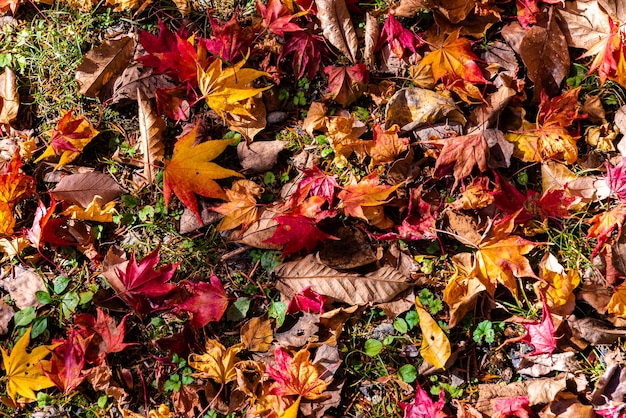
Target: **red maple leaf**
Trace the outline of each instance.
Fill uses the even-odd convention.
[[[587,235],[587,239],[593,238],[597,238],[597,243],[591,254],[592,259],[597,253],[609,239],[613,231],[617,228],[619,236],[621,233],[623,224],[626,219],[626,204],[621,204],[607,211],[597,214],[587,221],[591,226],[588,231]]]
[[[181,29],[178,33],[174,33],[161,21],[159,21],[159,32],[156,36],[146,31],[139,32],[139,40],[148,54],[136,59],[148,67],[154,67],[154,74],[165,74],[169,76],[177,83],[188,83],[197,88],[197,66],[204,68],[208,65],[208,59],[204,50],[203,42],[198,42],[198,50],[194,44],[193,38],[186,39],[186,33]]]
[[[282,254],[283,258],[304,249],[308,252],[312,251],[320,242],[332,237],[332,236],[320,230],[317,226],[317,221],[298,213],[291,215],[284,215],[273,218],[280,224],[272,236],[264,241],[265,242],[284,246]]]
[[[191,314],[191,319],[190,324],[195,327],[202,328],[210,322],[218,322],[222,317],[228,305],[229,300],[222,284],[218,277],[214,274],[212,274],[209,282],[192,282],[186,281],[181,283],[190,296],[174,309],[178,312],[187,312]]]
[[[521,212],[517,215],[516,220],[517,223],[524,223],[532,218],[533,214],[526,209],[525,204],[528,198],[528,196],[519,191],[517,188],[504,177],[497,172],[496,173],[496,189],[491,193],[494,199],[494,203],[497,208],[508,214],[515,213],[521,209]]]
[[[83,371],[85,364],[85,355],[87,342],[77,330],[71,329],[66,340],[53,340],[54,343],[61,344],[54,349],[51,356],[49,371],[44,369],[44,373],[55,385],[60,390],[65,394],[72,391],[81,384],[85,377]]]
[[[256,5],[258,12],[263,18],[261,25],[270,32],[284,38],[286,33],[292,32],[303,31],[301,27],[295,23],[291,22],[292,19],[298,17],[301,13],[294,14],[279,0],[269,0],[266,7],[261,1],[257,0]]]
[[[386,43],[390,44],[391,51],[395,53],[400,58],[402,58],[407,49],[414,53],[417,53],[416,47],[423,45],[424,41],[416,34],[403,26],[395,17],[391,12],[389,12],[382,29],[376,48],[377,51]]]
[[[294,199],[299,202],[303,201],[308,196],[318,196],[323,198],[330,204],[332,204],[334,199],[336,190],[339,186],[337,182],[337,175],[328,175],[321,170],[314,164],[312,168],[302,170],[304,177],[298,184],[296,192],[294,194]]]
[[[433,216],[431,205],[424,201],[421,197],[421,189],[411,189],[407,215],[400,225],[396,226],[397,232],[391,232],[380,235],[375,235],[375,238],[381,240],[400,240],[409,241],[422,240],[426,239],[431,240],[436,238],[436,214]]]
[[[555,350],[557,342],[555,335],[555,328],[544,295],[542,295],[542,317],[541,321],[517,316],[512,318],[511,321],[520,323],[527,332],[522,336],[506,340],[505,343],[516,342],[520,342],[531,345],[534,349],[528,355],[550,354]]]
[[[139,314],[146,313],[158,308],[159,299],[163,299],[166,295],[176,288],[175,284],[168,283],[173,276],[179,263],[161,266],[157,271],[155,268],[159,261],[158,248],[137,263],[134,252],[132,253],[129,261],[124,271],[117,269],[117,279],[110,279],[109,283],[116,292],[118,296]]]
[[[357,64],[353,66],[330,66],[324,67],[324,71],[329,78],[327,89],[324,95],[324,100],[333,100],[345,107],[357,100],[362,95],[369,78],[369,73],[365,64]]]
[[[293,70],[297,79],[307,76],[309,80],[312,80],[318,72],[322,57],[326,55],[327,49],[324,40],[321,36],[309,33],[305,31],[301,31],[290,34],[278,59],[281,60],[289,55],[293,53],[291,60]]]
[[[428,393],[417,383],[415,397],[413,403],[409,403],[399,402],[399,405],[404,412],[404,418],[443,418],[449,416],[442,410],[445,406],[444,391],[442,388],[441,390],[439,398],[436,402],[433,402]]]
[[[102,364],[107,354],[112,353],[121,352],[127,347],[134,344],[123,342],[126,330],[126,315],[116,327],[115,320],[100,308],[97,308],[97,317],[87,313],[76,315],[74,322],[79,329],[80,333],[86,340],[90,339],[85,353],[85,357],[88,362],[94,364]]]
[[[581,199],[568,195],[565,189],[550,189],[543,193],[540,198],[536,201],[536,205],[542,218],[552,218],[561,219],[569,217],[569,208]],[[539,194],[535,192],[535,196]]]
[[[194,91],[185,87],[176,87],[168,89],[157,88],[155,92],[158,113],[165,113],[168,118],[178,121],[189,120],[191,105],[197,98]]]
[[[209,20],[212,28],[212,33],[210,39],[201,39],[207,51],[218,56],[223,60],[234,63],[243,59],[252,42],[254,35],[253,30],[249,27],[242,28],[237,19],[237,12],[236,10],[229,21],[225,22],[219,19],[215,19],[209,16]]]
[[[324,305],[327,299],[326,297],[312,290],[309,285],[294,295],[289,304],[287,309],[287,313],[292,314],[299,312],[322,313],[324,312]]]
[[[526,29],[537,22],[537,17],[541,12],[539,6],[539,2],[550,4],[561,4],[564,2],[561,0],[516,0],[517,14],[518,20],[522,26]]]
[[[529,414],[533,412],[530,410],[528,397],[527,395],[513,397],[499,398],[492,399],[491,402],[494,414],[492,418],[508,418],[512,417],[525,418],[529,418]]]
[[[621,203],[626,203],[626,158],[623,158],[615,167],[611,166],[607,160],[607,174],[606,181],[611,192],[615,194]]]
[[[46,243],[51,245],[63,247],[77,245],[76,241],[67,230],[67,224],[68,218],[64,216],[56,218],[52,218],[56,208],[57,202],[52,198],[49,209],[43,202],[39,201],[38,206],[35,213],[32,227],[26,231],[26,236],[30,241],[32,246],[38,249]]]

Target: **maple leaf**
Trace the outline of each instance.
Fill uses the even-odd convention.
[[[324,67],[324,71],[329,78],[328,86],[324,95],[324,100],[333,100],[345,107],[357,100],[364,92],[369,79],[369,73],[365,64],[357,64],[352,66],[328,66]]]
[[[333,213],[326,211],[321,211],[321,207],[325,204],[326,200],[318,196],[313,196],[301,202],[298,202],[298,206],[285,214],[274,218],[279,225],[272,236],[263,242],[284,246],[282,254],[283,258],[301,250],[305,249],[309,252],[313,250],[321,241],[334,237],[320,230],[317,226],[318,220],[327,217],[332,217]]]
[[[13,210],[16,204],[32,195],[35,191],[35,182],[33,178],[24,174],[21,169],[22,165],[21,159],[18,152],[16,152],[0,174],[0,235],[11,235],[16,221],[13,214]]]
[[[72,205],[67,207],[61,214],[72,219],[76,219],[100,222],[113,222],[113,216],[118,213],[115,208],[115,202],[113,201],[107,203],[103,206],[100,205],[101,197],[96,195],[86,208],[84,208],[78,205]]]
[[[207,339],[205,343],[205,353],[201,354],[192,353],[189,357],[189,366],[199,371],[195,376],[203,378],[209,378],[222,385],[237,379],[236,366],[241,360],[237,357],[237,353],[244,349],[244,345],[240,343],[226,349],[219,341],[212,339]]]
[[[591,225],[587,233],[587,239],[593,238],[597,238],[597,243],[592,252],[592,259],[608,240],[611,234],[616,227],[618,230],[618,235],[621,235],[622,226],[626,218],[626,204],[621,204],[607,211],[597,214],[586,222]]]
[[[321,60],[323,56],[327,55],[327,49],[324,40],[321,36],[315,34],[311,34],[305,31],[298,31],[290,34],[286,41],[282,51],[278,59],[280,61],[292,53],[291,61],[293,72],[297,79],[300,79],[306,75],[309,80],[312,80],[318,72]]]
[[[588,75],[597,71],[600,81],[601,87],[605,83],[607,78],[615,76],[618,69],[618,63],[616,58],[618,58],[618,51],[623,51],[623,43],[621,39],[619,26],[614,23],[611,17],[607,14],[609,33],[601,36],[599,40],[584,53],[580,58],[594,57],[589,67]]]
[[[524,418],[529,418],[532,413],[529,404],[529,399],[527,395],[520,396],[501,398],[496,398],[491,400],[491,404],[494,412],[493,418],[509,418],[513,417]]]
[[[363,207],[370,207],[379,206],[387,202],[388,196],[403,184],[401,183],[395,186],[381,185],[377,171],[372,173],[362,178],[359,182],[352,176],[349,181],[338,195],[338,197],[341,201],[340,205],[346,215],[356,217],[366,221],[368,220],[363,211]]]
[[[4,15],[9,9],[12,13],[14,15],[21,2],[20,0],[1,0],[0,3],[0,13]]]
[[[539,6],[539,2],[550,4],[562,4],[564,0],[516,0],[517,14],[518,20],[523,28],[527,29],[537,22],[537,17],[541,12]]]
[[[568,314],[573,311],[575,300],[574,289],[580,284],[581,278],[577,271],[573,269],[566,270],[558,261],[555,256],[548,252],[544,256],[539,265],[539,276],[542,281],[535,284],[535,288],[538,294],[544,293],[549,307],[554,313],[560,313],[564,311]]]
[[[322,398],[329,382],[321,379],[317,367],[311,362],[309,351],[305,348],[301,349],[292,356],[282,347],[278,347],[274,353],[276,362],[275,367],[267,366],[266,373],[275,381],[271,388],[270,393],[281,397],[295,395],[302,399],[314,400]]]
[[[255,34],[252,29],[248,27],[242,28],[239,24],[237,17],[237,11],[235,11],[229,21],[225,22],[214,18],[209,15],[209,20],[212,30],[211,39],[201,39],[207,51],[218,56],[222,59],[228,62],[233,62],[243,59],[253,40]]]
[[[620,202],[626,203],[626,158],[622,158],[622,160],[615,166],[611,166],[607,160],[607,164],[606,162],[607,174],[606,181],[609,188],[612,193],[616,195]]]
[[[302,12],[294,14],[292,12],[281,0],[269,0],[266,7],[261,1],[257,0],[256,5],[257,10],[263,18],[261,25],[270,32],[281,37],[285,38],[285,33],[303,31],[302,28],[291,20],[305,14],[307,12]]]
[[[523,326],[526,332],[524,335],[515,338],[507,339],[504,344],[516,342],[521,342],[533,346],[533,351],[526,354],[530,356],[542,354],[550,354],[555,350],[557,342],[555,335],[555,330],[551,315],[544,294],[541,295],[542,303],[542,317],[541,321],[529,319],[522,317],[512,317],[511,321],[519,323]]]
[[[524,255],[540,244],[529,241],[519,236],[511,235],[519,211],[508,216],[497,223],[493,223],[483,235],[480,242],[476,245],[477,250],[474,256],[474,264],[470,275],[478,278],[485,286],[490,295],[494,295],[496,284],[500,283],[509,289],[513,295],[517,298],[517,285],[516,278],[527,277],[537,278]]]
[[[238,180],[233,183],[231,189],[225,191],[227,203],[221,204],[212,208],[212,210],[225,216],[220,222],[217,227],[218,231],[223,231],[236,228],[241,225],[244,230],[251,224],[257,220],[258,214],[258,207],[256,199],[261,196],[263,189],[255,183],[249,180]]]
[[[38,249],[46,243],[61,247],[66,246],[77,245],[76,241],[67,230],[67,217],[52,218],[57,206],[57,202],[52,197],[49,209],[45,205],[40,199],[35,212],[32,227],[26,231],[26,236],[30,241],[32,246]]]
[[[376,123],[373,127],[373,141],[368,142],[366,150],[372,159],[370,166],[371,167],[381,164],[385,164],[394,162],[398,156],[408,149],[410,142],[410,138],[398,138],[398,132],[401,128],[397,125],[393,125],[388,129],[383,130],[380,124]]]
[[[609,314],[613,314],[621,318],[626,318],[626,282],[624,282],[615,288],[615,292],[613,293],[609,302],[607,306],[607,311]]]
[[[121,352],[133,344],[124,342],[126,330],[126,317],[125,315],[117,326],[115,320],[99,307],[96,307],[96,317],[87,313],[76,315],[74,321],[84,339],[88,342],[85,352],[85,358],[89,363],[98,365],[103,363],[107,354]]]
[[[326,200],[329,204],[333,203],[336,189],[340,187],[337,181],[337,175],[329,175],[320,170],[317,165],[313,165],[311,168],[301,170],[304,176],[297,186],[294,199],[297,201],[303,201],[308,196],[319,196]]]
[[[222,60],[216,59],[205,69],[201,66],[197,66],[197,77],[200,90],[206,101],[207,105],[221,116],[224,117],[224,112],[242,115],[251,115],[241,102],[254,96],[261,92],[271,88],[271,86],[260,88],[249,87],[251,83],[258,78],[264,76],[271,76],[265,72],[247,68],[242,68],[246,61],[247,57],[237,63],[224,69]]]
[[[479,132],[462,136],[448,138],[441,140],[444,144],[443,148],[436,162],[434,176],[439,177],[452,166],[454,167],[454,175],[455,181],[453,190],[463,178],[471,174],[474,166],[477,166],[481,172],[487,171],[487,161],[489,158],[489,147],[483,133]]]
[[[53,156],[61,156],[55,168],[58,169],[75,160],[80,154],[87,144],[89,144],[99,133],[84,115],[75,116],[73,111],[63,112],[61,119],[57,123],[56,127],[45,133],[51,137],[51,143],[46,149],[43,154],[36,159],[35,162]]]
[[[224,190],[213,180],[231,177],[244,177],[236,171],[223,168],[214,163],[210,162],[225,150],[227,146],[231,144],[233,140],[211,140],[194,146],[198,129],[198,124],[192,130],[178,139],[175,145],[172,159],[166,162],[163,172],[163,185],[165,202],[167,207],[171,198],[172,192],[195,214],[200,223],[202,222],[195,194],[206,197],[223,199],[225,195]]]
[[[433,215],[431,205],[424,201],[421,197],[421,187],[417,189],[411,189],[407,215],[400,225],[395,227],[398,233],[392,232],[380,235],[374,235],[377,240],[396,240],[413,241],[426,239],[431,240],[437,238],[436,229],[436,215]]]
[[[155,95],[158,113],[165,113],[166,116],[176,121],[180,121],[189,119],[191,106],[190,102],[195,102],[196,98],[195,90],[190,91],[186,88],[175,87],[170,89],[156,88]],[[191,97],[187,97],[188,94]]]
[[[14,401],[18,400],[17,395],[24,397],[19,401],[30,402],[36,400],[36,396],[34,392],[54,386],[54,382],[45,375],[44,370],[49,370],[49,361],[43,360],[57,345],[39,346],[35,348],[29,353],[26,351],[30,341],[31,328],[28,328],[24,334],[15,344],[9,355],[2,346],[0,349],[2,355],[6,381],[6,391],[10,398]]]
[[[449,312],[450,318],[448,322],[449,327],[451,328],[457,325],[467,313],[474,309],[479,295],[487,289],[479,279],[470,275],[471,267],[471,253],[458,253],[452,257],[452,261],[455,268],[455,272],[449,280],[443,292],[443,300],[449,307]]]
[[[367,142],[358,138],[366,131],[366,127],[362,126],[363,124],[356,120],[352,114],[347,117],[341,116],[336,116],[325,119],[325,123],[327,132],[327,138],[336,154],[334,162],[336,165],[343,166],[347,165],[347,159],[354,151],[361,160],[364,158]]]
[[[326,297],[312,290],[311,286],[307,286],[294,295],[290,301],[287,308],[287,313],[292,314],[299,312],[322,313],[324,312],[324,305],[327,299]]]
[[[197,328],[201,328],[211,322],[219,322],[228,307],[229,300],[220,279],[214,274],[210,275],[209,282],[199,282],[195,283],[189,282],[182,282],[188,293],[191,295],[174,309],[178,312],[186,312],[191,313],[191,317],[190,324]]]
[[[431,364],[438,369],[445,369],[446,364],[451,354],[451,346],[447,336],[430,314],[424,309],[419,299],[417,297],[415,301],[415,306],[419,319],[419,323],[422,334],[422,340],[420,348],[420,353],[425,361]]]
[[[514,155],[526,162],[535,161],[540,162],[550,159],[561,159],[571,164],[577,160],[578,156],[577,142],[579,137],[570,133],[574,121],[586,116],[579,113],[580,105],[577,100],[580,89],[579,87],[551,99],[542,90],[540,107],[536,123],[532,124],[526,120],[522,121],[522,129],[514,133],[506,133],[504,137],[515,145]]]
[[[471,43],[469,39],[463,37],[459,37],[460,28],[447,36],[440,46],[431,45],[431,52],[426,55],[418,64],[418,68],[422,69],[430,65],[435,81],[446,79],[450,81],[461,79],[470,83],[483,84],[487,82],[483,76],[481,70],[475,62],[478,58],[471,50]]]
[[[66,394],[72,391],[81,384],[85,377],[83,371],[85,364],[85,354],[87,342],[76,329],[70,329],[67,339],[54,341],[59,344],[52,353],[51,359],[49,363],[49,370],[44,370],[45,375],[50,379],[59,390]]]
[[[401,59],[404,55],[406,50],[410,50],[413,54],[417,54],[416,47],[422,46],[424,42],[419,36],[402,26],[402,24],[397,20],[390,10],[385,21],[375,50],[379,50],[385,43],[389,44],[392,52],[393,52]]]
[[[417,383],[416,385],[415,396],[413,403],[409,403],[399,402],[398,404],[404,413],[404,418],[444,418],[448,416],[443,410],[445,406],[444,390],[442,388],[440,392],[439,399],[434,403],[426,391]]]
[[[167,282],[173,277],[179,263],[161,266],[157,271],[155,268],[159,261],[159,247],[137,263],[134,252],[131,254],[130,259],[124,271],[117,269],[116,273],[117,277],[113,278],[107,277],[109,283],[123,301],[138,313],[146,313],[154,309],[155,300],[162,298],[177,287],[173,284]]]
[[[193,87],[198,86],[197,71],[198,67],[204,68],[209,62],[203,42],[199,42],[196,48],[194,36],[188,38],[183,28],[177,33],[173,33],[163,22],[159,20],[159,32],[156,36],[146,31],[141,31],[138,39],[148,54],[136,59],[145,66],[154,68],[154,74],[165,74],[172,78],[177,84],[188,83]]]

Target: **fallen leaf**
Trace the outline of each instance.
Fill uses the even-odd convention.
[[[542,281],[536,283],[535,288],[538,294],[544,293],[546,298],[547,303],[553,313],[564,316],[571,314],[575,307],[575,296],[573,292],[581,282],[580,276],[576,270],[572,269],[567,270],[560,264],[555,256],[548,252],[544,256],[539,264],[539,276]]]
[[[594,412],[593,406],[583,404],[578,400],[578,396],[574,394],[566,392],[560,392],[540,413],[540,418],[594,418],[597,416]]]
[[[615,228],[618,230],[618,235],[621,235],[621,229],[623,224],[626,219],[626,204],[620,204],[611,209],[597,214],[586,222],[592,225],[587,232],[587,239],[591,238],[595,238],[597,242],[592,252],[592,257],[600,251],[609,238]]]
[[[41,304],[36,297],[36,293],[40,291],[47,291],[44,279],[33,269],[24,267],[19,264],[13,267],[11,276],[6,277],[0,282],[0,286],[8,293],[16,307],[21,310],[30,307],[38,308]]]
[[[140,134],[139,141],[144,171],[144,176],[149,183],[153,183],[155,180],[157,165],[163,162],[164,156],[163,132],[166,127],[165,121],[156,114],[147,96],[138,87],[137,92],[139,127]]]
[[[212,322],[219,322],[228,307],[229,300],[221,282],[215,274],[211,274],[208,282],[183,282],[184,287],[190,295],[190,296],[181,303],[175,306],[175,312],[186,312],[191,313],[191,319],[190,324],[197,328],[201,328]]]
[[[555,335],[555,330],[551,315],[544,296],[542,300],[543,305],[542,310],[542,317],[541,321],[529,319],[521,317],[513,317],[511,321],[519,323],[524,327],[526,333],[519,337],[507,339],[504,343],[518,342],[522,342],[533,346],[533,351],[525,355],[532,356],[542,354],[550,354],[555,350],[557,342]]]
[[[282,258],[285,258],[304,249],[310,253],[320,242],[333,237],[319,229],[316,220],[298,213],[291,215],[291,214],[279,216],[275,218],[278,225],[272,236],[265,241],[268,243],[283,246]]]
[[[20,102],[17,87],[17,79],[15,74],[8,66],[0,76],[0,124],[10,124],[17,119]]]
[[[290,21],[303,13],[292,14],[293,9],[286,6],[282,0],[269,0],[266,5],[259,1],[256,2],[256,7],[259,15],[263,18],[261,24],[267,30],[275,35],[285,38],[285,33],[300,32],[303,30],[297,23]]]
[[[617,317],[626,318],[626,286],[624,283],[616,288],[607,306],[607,312],[619,316]]]
[[[287,309],[287,313],[292,314],[300,312],[311,313],[324,313],[324,305],[326,301],[325,297],[314,291],[313,291],[310,286],[301,290],[293,296],[289,302]]]
[[[14,316],[15,312],[13,308],[3,300],[0,300],[0,335],[6,335],[9,330],[9,325]]]
[[[407,278],[391,267],[385,266],[373,272],[362,275],[355,273],[341,272],[328,267],[321,263],[315,255],[309,254],[303,258],[295,261],[284,263],[276,268],[275,274],[278,279],[278,289],[289,298],[306,287],[310,287],[314,291],[333,300],[338,300],[353,305],[361,305],[384,302],[391,300],[398,294],[411,286]]]
[[[85,209],[77,205],[72,205],[66,208],[60,215],[66,216],[71,219],[87,220],[91,221],[104,223],[109,222],[114,222],[113,217],[118,213],[115,207],[116,202],[109,202],[105,205],[101,207],[99,203],[100,197],[95,195],[93,200]]]
[[[448,339],[444,332],[437,323],[423,307],[417,297],[414,304],[420,320],[419,323],[422,334],[422,340],[420,348],[420,353],[423,359],[438,369],[445,369],[446,364],[451,354],[451,347]]]
[[[237,14],[235,11],[230,20],[224,21],[214,18],[209,15],[209,21],[212,29],[210,38],[202,40],[207,51],[218,56],[225,61],[230,62],[235,62],[242,59],[245,55],[251,44],[255,34],[251,27],[240,27]]]
[[[397,55],[400,59],[404,56],[406,48],[407,49],[417,55],[416,47],[420,47],[424,42],[420,37],[411,31],[403,27],[390,11],[386,18],[375,49],[379,50],[383,44],[388,43],[393,53]]]
[[[454,168],[454,176],[455,180],[453,190],[457,186],[462,179],[470,175],[474,167],[477,166],[481,173],[487,171],[487,162],[489,158],[489,148],[486,140],[482,132],[462,136],[447,138],[439,141],[444,144],[440,154],[436,162],[434,176],[441,177],[452,165]]]
[[[353,63],[357,63],[358,45],[358,39],[353,25],[350,16],[345,0],[315,0],[315,5],[317,6],[318,16],[324,37],[328,40],[329,44],[335,47]]]
[[[256,141],[248,144],[244,142],[240,142],[237,146],[237,152],[240,163],[246,173],[254,174],[258,173],[262,173],[272,169],[277,163],[280,152],[284,150],[287,145],[285,141],[277,140],[272,141]]]
[[[305,348],[301,349],[292,356],[285,350],[281,346],[275,350],[274,354],[276,363],[275,367],[268,366],[266,372],[274,382],[270,390],[272,394],[283,397],[297,395],[298,400],[302,398],[312,400],[319,399],[325,397],[324,392],[330,382],[321,379],[316,366],[311,362],[309,351]]]
[[[244,177],[235,171],[223,168],[214,163],[210,162],[225,150],[227,146],[231,144],[233,140],[211,140],[194,146],[199,125],[195,125],[193,129],[178,139],[174,148],[174,153],[171,160],[166,161],[163,173],[163,190],[166,207],[171,199],[172,191],[197,217],[202,223],[195,194],[207,197],[224,199],[225,195],[224,190],[213,180],[231,177]]]
[[[388,196],[402,185],[402,183],[394,186],[380,184],[378,173],[375,171],[358,181],[353,175],[338,196],[341,202],[339,206],[343,210],[346,215],[356,217],[368,221],[368,219],[365,215],[364,208],[379,206],[387,202]]]
[[[441,95],[431,90],[419,88],[405,88],[396,92],[388,102],[385,116],[386,124],[390,126],[396,124],[400,126],[402,131],[406,132],[411,131],[420,126],[427,125],[432,125],[441,120],[447,119],[465,124],[465,118],[456,106],[452,99]]]
[[[58,345],[52,352],[52,356],[49,365],[49,370],[43,370],[46,376],[53,382],[55,386],[65,394],[70,393],[80,385],[86,376],[83,372],[85,364],[85,351],[87,343],[75,329],[71,329],[68,333],[68,337],[64,340],[55,340]]]
[[[55,168],[58,169],[75,160],[83,150],[99,133],[84,115],[75,116],[73,111],[64,112],[61,118],[57,123],[56,127],[45,133],[51,137],[51,143],[46,149],[43,154],[38,157],[35,162],[54,156],[60,156],[59,160]]]
[[[398,403],[404,413],[404,418],[444,418],[449,416],[442,410],[445,406],[444,392],[442,387],[439,395],[439,399],[434,403],[428,394],[418,383],[415,390],[415,397],[412,403],[408,403],[400,402]]]
[[[522,357],[517,370],[518,373],[528,376],[535,377],[547,376],[556,372],[562,372],[575,373],[582,368],[580,363],[575,357],[575,352],[565,352],[563,353],[555,353],[534,355],[532,356],[529,355]]]
[[[250,226],[258,217],[258,207],[256,199],[261,196],[263,189],[255,183],[249,180],[238,180],[233,183],[232,188],[225,191],[227,202],[219,205],[212,208],[212,210],[225,216],[217,226],[218,230],[223,231],[233,229],[241,225],[244,230]]]
[[[100,205],[104,205],[114,200],[122,193],[122,189],[110,175],[98,172],[92,172],[88,173],[72,174],[63,177],[51,192],[54,198],[86,208],[95,201]]]
[[[494,414],[492,416],[495,418],[509,418],[514,417],[525,418],[529,418],[532,412],[530,409],[528,396],[523,395],[523,396],[500,398],[492,399],[491,401]]]
[[[256,135],[265,129],[267,122],[266,108],[259,93],[255,96],[247,99],[242,102],[242,106],[246,110],[246,114],[225,113],[225,120],[230,130],[240,133],[249,145],[252,142]],[[266,142],[273,142],[271,141],[263,141]]]
[[[448,322],[449,327],[452,328],[461,322],[464,316],[474,308],[479,295],[486,290],[485,285],[477,278],[469,274],[471,270],[471,254],[467,253],[458,253],[452,257],[452,262],[456,270],[448,282],[443,292],[443,300],[449,307],[449,312],[450,318]]]
[[[79,329],[81,334],[87,343],[85,350],[85,358],[89,363],[98,365],[103,364],[107,354],[112,353],[116,353],[124,351],[132,343],[124,343],[126,331],[126,315],[116,326],[116,321],[102,309],[98,307],[96,310],[96,317],[87,313],[75,315],[74,322]]]
[[[371,156],[370,168],[382,164],[393,163],[399,155],[403,153],[408,149],[410,140],[409,138],[400,138],[398,135],[399,127],[398,125],[394,125],[387,129],[383,129],[379,123],[373,125],[373,142],[368,144],[366,151]]]
[[[19,153],[15,153],[10,160],[4,167],[0,175],[0,234],[5,235],[12,235],[16,220],[13,213],[15,205],[32,195],[35,191],[35,183],[34,178],[23,173],[22,168],[22,162]]]
[[[129,63],[133,55],[135,47],[135,40],[133,36],[126,36],[115,40],[106,40],[100,45],[87,52],[83,57],[83,59],[76,71],[75,77],[80,89],[80,93],[88,97],[97,97],[106,84],[120,75]]]
[[[241,341],[247,350],[253,352],[266,352],[270,349],[273,338],[273,333],[270,319],[259,317],[255,317],[244,324],[241,329]]]
[[[356,101],[364,92],[369,79],[369,72],[364,64],[356,64],[352,66],[328,66],[324,67],[324,71],[329,79],[327,88],[324,97],[324,101],[333,100],[345,107]]]
[[[207,339],[205,345],[205,352],[201,354],[192,353],[189,357],[189,366],[198,371],[196,375],[202,378],[209,378],[222,385],[237,380],[236,365],[241,361],[236,355],[244,348],[244,344],[239,344],[226,348],[218,341],[213,339]]]
[[[208,106],[223,117],[225,112],[248,116],[249,112],[241,102],[257,95],[257,94],[272,87],[270,86],[259,88],[251,87],[250,84],[259,77],[271,75],[265,72],[247,68],[242,68],[246,61],[245,57],[244,59],[230,67],[223,68],[223,61],[219,59],[214,59],[206,69],[198,66],[197,73],[198,86],[204,97]]]
[[[6,383],[6,392],[13,401],[18,401],[31,402],[36,400],[35,392],[40,390],[54,386],[54,384],[43,372],[49,369],[49,361],[43,360],[46,356],[48,356],[57,345],[39,346],[35,348],[29,353],[26,351],[30,341],[30,337],[31,329],[29,328],[15,344],[10,354],[0,346],[5,373]]]

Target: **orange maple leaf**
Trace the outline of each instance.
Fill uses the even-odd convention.
[[[258,208],[256,198],[260,197],[263,189],[255,183],[249,180],[239,180],[234,182],[230,190],[225,191],[227,203],[221,204],[211,209],[225,216],[217,227],[218,230],[223,231],[236,228],[241,225],[245,229],[252,223],[257,220],[258,214]]]
[[[589,68],[588,75],[597,71],[601,85],[604,85],[606,79],[615,75],[618,65],[616,59],[617,52],[622,49],[622,41],[620,35],[620,27],[614,23],[610,16],[607,15],[609,29],[609,33],[605,36],[601,36],[599,40],[584,53],[580,58],[594,57]]]
[[[482,236],[481,240],[476,246],[477,250],[474,256],[474,264],[469,276],[478,277],[492,297],[498,282],[510,290],[513,295],[517,298],[517,285],[516,278],[527,277],[537,278],[528,261],[524,256],[539,244],[515,235],[510,235],[515,225],[514,221],[519,211],[510,215],[497,223],[493,223]]]
[[[275,382],[272,387],[270,392],[274,395],[283,396],[296,396],[311,400],[320,399],[330,382],[321,379],[317,367],[311,362],[309,351],[305,348],[301,349],[292,356],[280,346],[275,352],[276,367],[268,366],[266,372]]]
[[[489,157],[489,147],[482,131],[466,135],[443,139],[437,142],[443,142],[443,148],[436,162],[434,175],[439,178],[449,167],[454,166],[453,172],[455,180],[453,188],[456,188],[460,180],[471,174],[472,170],[476,165],[482,173],[487,170],[487,161]]]
[[[373,133],[374,137],[373,141],[367,142],[367,147],[366,149],[372,160],[371,159],[370,167],[371,167],[381,164],[393,163],[399,155],[407,150],[409,145],[410,139],[408,138],[400,138],[397,133],[400,129],[398,125],[394,125],[387,129],[383,130],[380,124],[376,123],[373,127]]]
[[[225,195],[224,190],[213,180],[231,177],[244,177],[239,173],[210,162],[223,152],[233,141],[229,139],[219,140],[212,140],[193,146],[196,140],[198,124],[191,131],[179,138],[175,145],[172,159],[166,162],[163,174],[163,183],[165,203],[168,205],[173,192],[197,217],[202,223],[195,194],[206,197],[224,199]]]
[[[13,233],[13,228],[15,224],[15,219],[13,214],[13,210],[16,204],[33,194],[35,190],[35,182],[33,178],[24,174],[21,170],[22,163],[18,152],[16,152],[0,174],[0,235],[9,235]]]
[[[430,66],[435,81],[446,79],[451,82],[458,79],[464,80],[470,83],[474,83],[483,84],[487,82],[483,75],[481,70],[475,62],[478,58],[471,50],[471,43],[469,39],[463,37],[459,37],[460,28],[454,32],[450,33],[440,46],[431,45],[431,52],[424,57],[418,64],[419,68]]]
[[[387,202],[389,195],[399,187],[403,183],[393,186],[379,184],[380,180],[377,172],[373,172],[357,183],[356,178],[352,177],[350,181],[338,195],[338,197],[341,201],[340,205],[343,209],[346,215],[356,217],[368,221],[368,217],[364,213],[363,208],[379,206]]]
[[[618,228],[618,233],[621,234],[622,225],[626,219],[626,204],[621,204],[608,211],[600,213],[591,218],[587,223],[591,224],[587,234],[587,239],[592,238],[597,238],[597,243],[592,252],[592,258],[597,253],[608,240],[610,235],[615,228]]]
[[[58,122],[56,127],[46,133],[51,136],[51,142],[44,152],[35,162],[53,156],[60,156],[59,161],[54,169],[59,169],[77,158],[85,147],[95,137],[99,134],[88,119],[83,115],[75,116],[72,110],[64,113]]]
[[[607,313],[614,314],[621,318],[626,318],[626,281],[617,287],[610,300],[607,306]]]

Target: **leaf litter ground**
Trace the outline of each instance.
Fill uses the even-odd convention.
[[[626,11],[620,3],[597,0],[545,1],[373,2],[308,0],[210,4],[119,1],[32,4],[11,0],[1,4],[0,101],[0,249],[3,255],[0,330],[3,334],[2,413],[38,416],[187,417],[245,416],[564,417],[625,417],[626,253],[622,228],[625,219]]]

